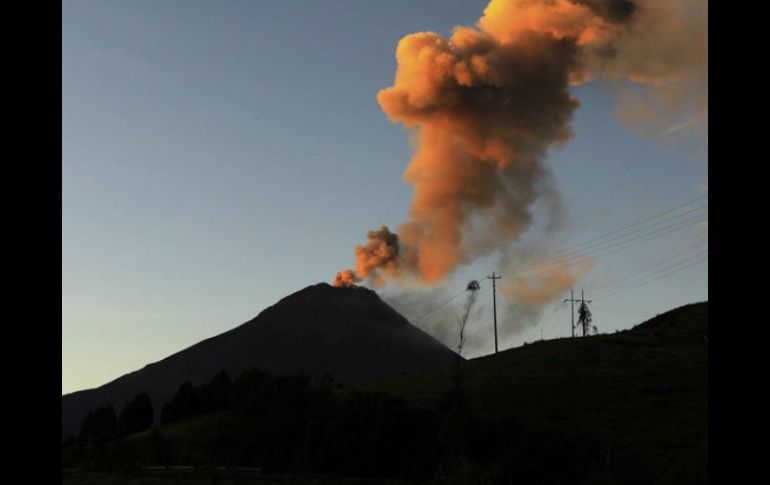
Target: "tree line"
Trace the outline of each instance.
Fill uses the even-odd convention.
[[[154,419],[153,409],[149,395],[145,393],[141,393],[125,404],[119,416],[115,413],[114,407],[110,404],[103,405],[88,413],[82,425],[77,441],[82,444],[92,443],[101,440],[109,440],[130,435],[150,428]]]
[[[444,395],[435,409],[418,409],[403,400],[380,393],[343,388],[329,375],[315,378],[306,375],[272,376],[259,370],[250,370],[232,381],[224,370],[201,387],[185,382],[162,408],[160,420],[163,425],[220,410],[206,426],[195,428],[194,438],[176,439],[158,427],[142,437],[120,438],[152,427],[152,407],[147,394],[140,394],[127,403],[117,418],[111,406],[103,406],[90,413],[83,425],[79,442],[67,448],[68,465],[113,470],[137,469],[139,465],[181,465],[257,467],[270,474],[311,474],[400,479],[441,483],[501,483],[578,483],[596,470],[601,454],[591,441],[569,439],[551,432],[536,432],[516,422],[489,422],[476,415],[459,385]]]

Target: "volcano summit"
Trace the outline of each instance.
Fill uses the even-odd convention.
[[[164,403],[170,400],[180,385],[186,381],[196,385],[205,383],[224,368],[233,379],[250,368],[258,368],[272,374],[285,374],[301,372],[315,375],[329,372],[336,380],[346,384],[359,383],[389,376],[447,366],[456,359],[456,354],[435,339],[409,323],[405,318],[381,300],[374,291],[356,286],[336,288],[321,282],[288,296],[261,312],[257,317],[229,331],[203,341],[142,369],[125,375],[98,388],[62,395],[62,439],[76,435],[89,410],[110,402],[118,413],[126,402],[139,393],[148,392],[157,418]]]

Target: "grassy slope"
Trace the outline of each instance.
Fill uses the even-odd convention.
[[[599,440],[609,451],[608,458],[626,470],[654,471],[657,476],[675,477],[680,474],[705,476],[707,452],[707,343],[708,303],[699,303],[679,308],[658,316],[628,331],[580,339],[565,339],[539,342],[467,362],[463,369],[462,386],[469,393],[474,412],[492,420],[513,418],[533,427],[558,430],[569,436],[590,436]],[[418,406],[432,407],[440,395],[451,387],[451,373],[445,371],[402,376],[371,384],[366,387],[399,396]]]

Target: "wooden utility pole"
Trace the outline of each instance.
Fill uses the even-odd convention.
[[[495,284],[497,279],[501,279],[500,275],[496,276],[494,272],[494,273],[486,278],[493,280],[493,307],[494,329],[495,353],[498,353],[498,342],[497,333],[496,312],[496,286]]]

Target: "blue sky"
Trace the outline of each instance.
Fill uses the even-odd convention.
[[[395,228],[407,215],[412,189],[400,180],[412,152],[407,135],[384,116],[376,101],[376,93],[393,82],[396,44],[404,34],[426,30],[447,34],[455,24],[471,25],[481,14],[486,1],[164,1],[67,1],[63,3],[62,46],[62,393],[94,387],[246,321],[283,296],[319,281],[330,281],[336,271],[353,263],[353,247],[364,240],[367,231],[385,224]],[[641,138],[617,119],[612,87],[594,82],[573,90],[582,103],[574,117],[574,139],[549,156],[571,222],[554,243],[567,247],[708,193],[706,136]],[[707,262],[596,303],[593,318],[602,331],[628,328],[643,318],[685,303],[708,299]],[[664,239],[604,258],[578,287],[588,292],[644,263],[669,243]],[[567,334],[569,314],[559,305],[546,312],[545,338]],[[479,262],[445,284],[451,294],[463,289],[466,275],[495,271],[488,260]],[[510,346],[539,337],[539,329],[511,337]],[[707,240],[707,227],[692,228],[692,240]]]

